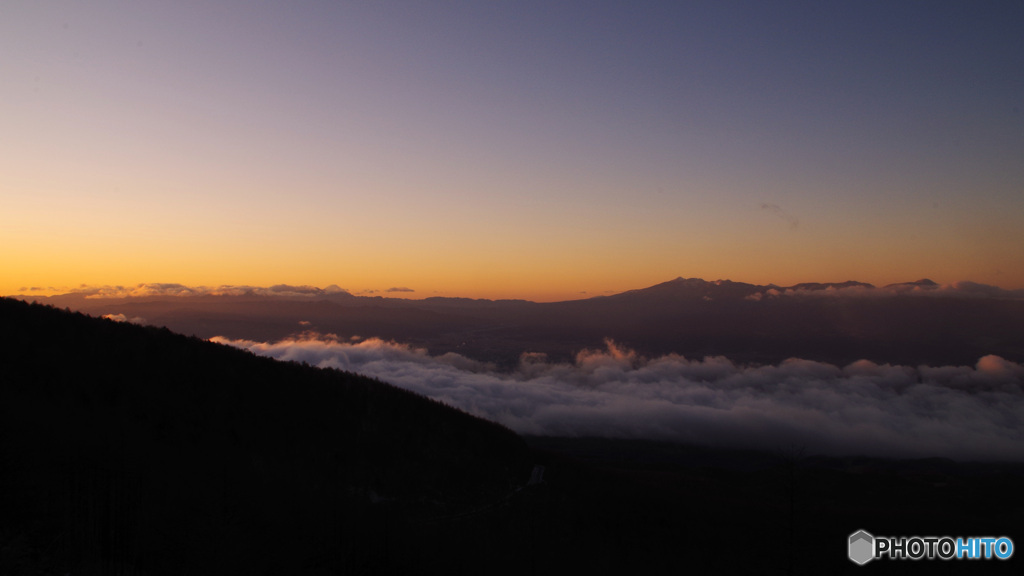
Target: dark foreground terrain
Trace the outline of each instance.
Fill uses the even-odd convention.
[[[1007,536],[1024,543],[1024,465],[968,463],[937,460],[822,459],[793,448],[772,454],[724,451],[657,443],[598,439],[520,438],[506,429],[410,393],[351,374],[277,362],[161,329],[124,324],[6,299],[0,301],[0,574],[148,575],[213,574],[639,574],[716,573],[798,574],[927,571],[931,573],[1021,573],[1020,552],[1011,561],[877,561],[861,567],[846,559],[846,536],[861,528],[878,535]]]

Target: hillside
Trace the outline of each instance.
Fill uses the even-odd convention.
[[[362,571],[390,563],[388,513],[408,521],[455,515],[504,499],[527,480],[533,465],[524,442],[508,430],[397,388],[355,375],[258,358],[245,352],[154,328],[144,328],[6,299],[0,301],[0,573],[151,574],[220,573],[304,573],[347,566]]]

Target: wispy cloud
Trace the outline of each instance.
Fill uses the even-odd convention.
[[[30,286],[23,286],[19,288],[19,292],[23,293],[46,292],[55,292],[58,290],[52,287]]]
[[[388,289],[385,291],[391,293],[398,292],[415,292],[415,290],[405,287],[393,287]]]
[[[740,366],[721,356],[692,360],[676,355],[647,359],[609,342],[605,350],[581,351],[572,363],[552,363],[542,354],[525,354],[514,373],[499,372],[492,366],[451,353],[434,357],[419,348],[373,339],[355,343],[308,335],[304,338],[267,343],[217,338],[213,340],[267,356],[367,374],[503,424],[521,433],[661,439],[706,445],[771,449],[799,445],[814,453],[896,456],[944,456],[963,459],[1024,459],[1024,367],[995,356],[982,357],[975,366],[917,367],[882,365],[863,360],[845,367],[794,358],[773,366]]]
[[[146,324],[147,322],[145,318],[139,317],[132,317],[130,318],[124,314],[117,313],[119,314],[106,314],[102,316],[102,318],[110,320],[117,322],[127,322],[135,324]]]
[[[761,210],[771,212],[787,223],[791,229],[797,229],[799,226],[799,220],[794,216],[790,214],[778,205],[769,203],[762,203],[760,206]]]

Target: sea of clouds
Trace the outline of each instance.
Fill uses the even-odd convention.
[[[897,284],[880,287],[865,285],[838,287],[832,286],[822,289],[798,288],[771,288],[748,295],[747,300],[760,301],[783,297],[798,298],[875,298],[920,297],[960,298],[979,299],[1024,300],[1024,289],[1008,290],[996,286],[967,281],[962,281],[949,284],[918,285],[913,283]]]
[[[605,349],[581,351],[572,363],[549,362],[543,354],[524,354],[516,370],[510,372],[452,353],[433,357],[421,349],[383,340],[343,341],[331,336],[309,335],[273,343],[214,338],[219,342],[272,358],[349,371],[371,376],[496,422],[522,434],[658,439],[709,446],[783,450],[798,448],[809,454],[927,457],[938,456],[964,460],[1024,460],[1024,366],[996,356],[984,356],[973,366],[895,366],[862,360],[844,367],[795,358],[770,366],[741,366],[721,356],[697,360],[671,355],[648,359],[608,342]]]

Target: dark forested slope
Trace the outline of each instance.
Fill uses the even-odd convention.
[[[505,498],[528,479],[532,465],[524,442],[508,430],[408,392],[352,374],[263,359],[238,350],[154,328],[115,322],[0,298],[0,573],[144,574],[345,572],[394,564],[395,534],[389,534],[388,515],[406,520],[460,514]]]

